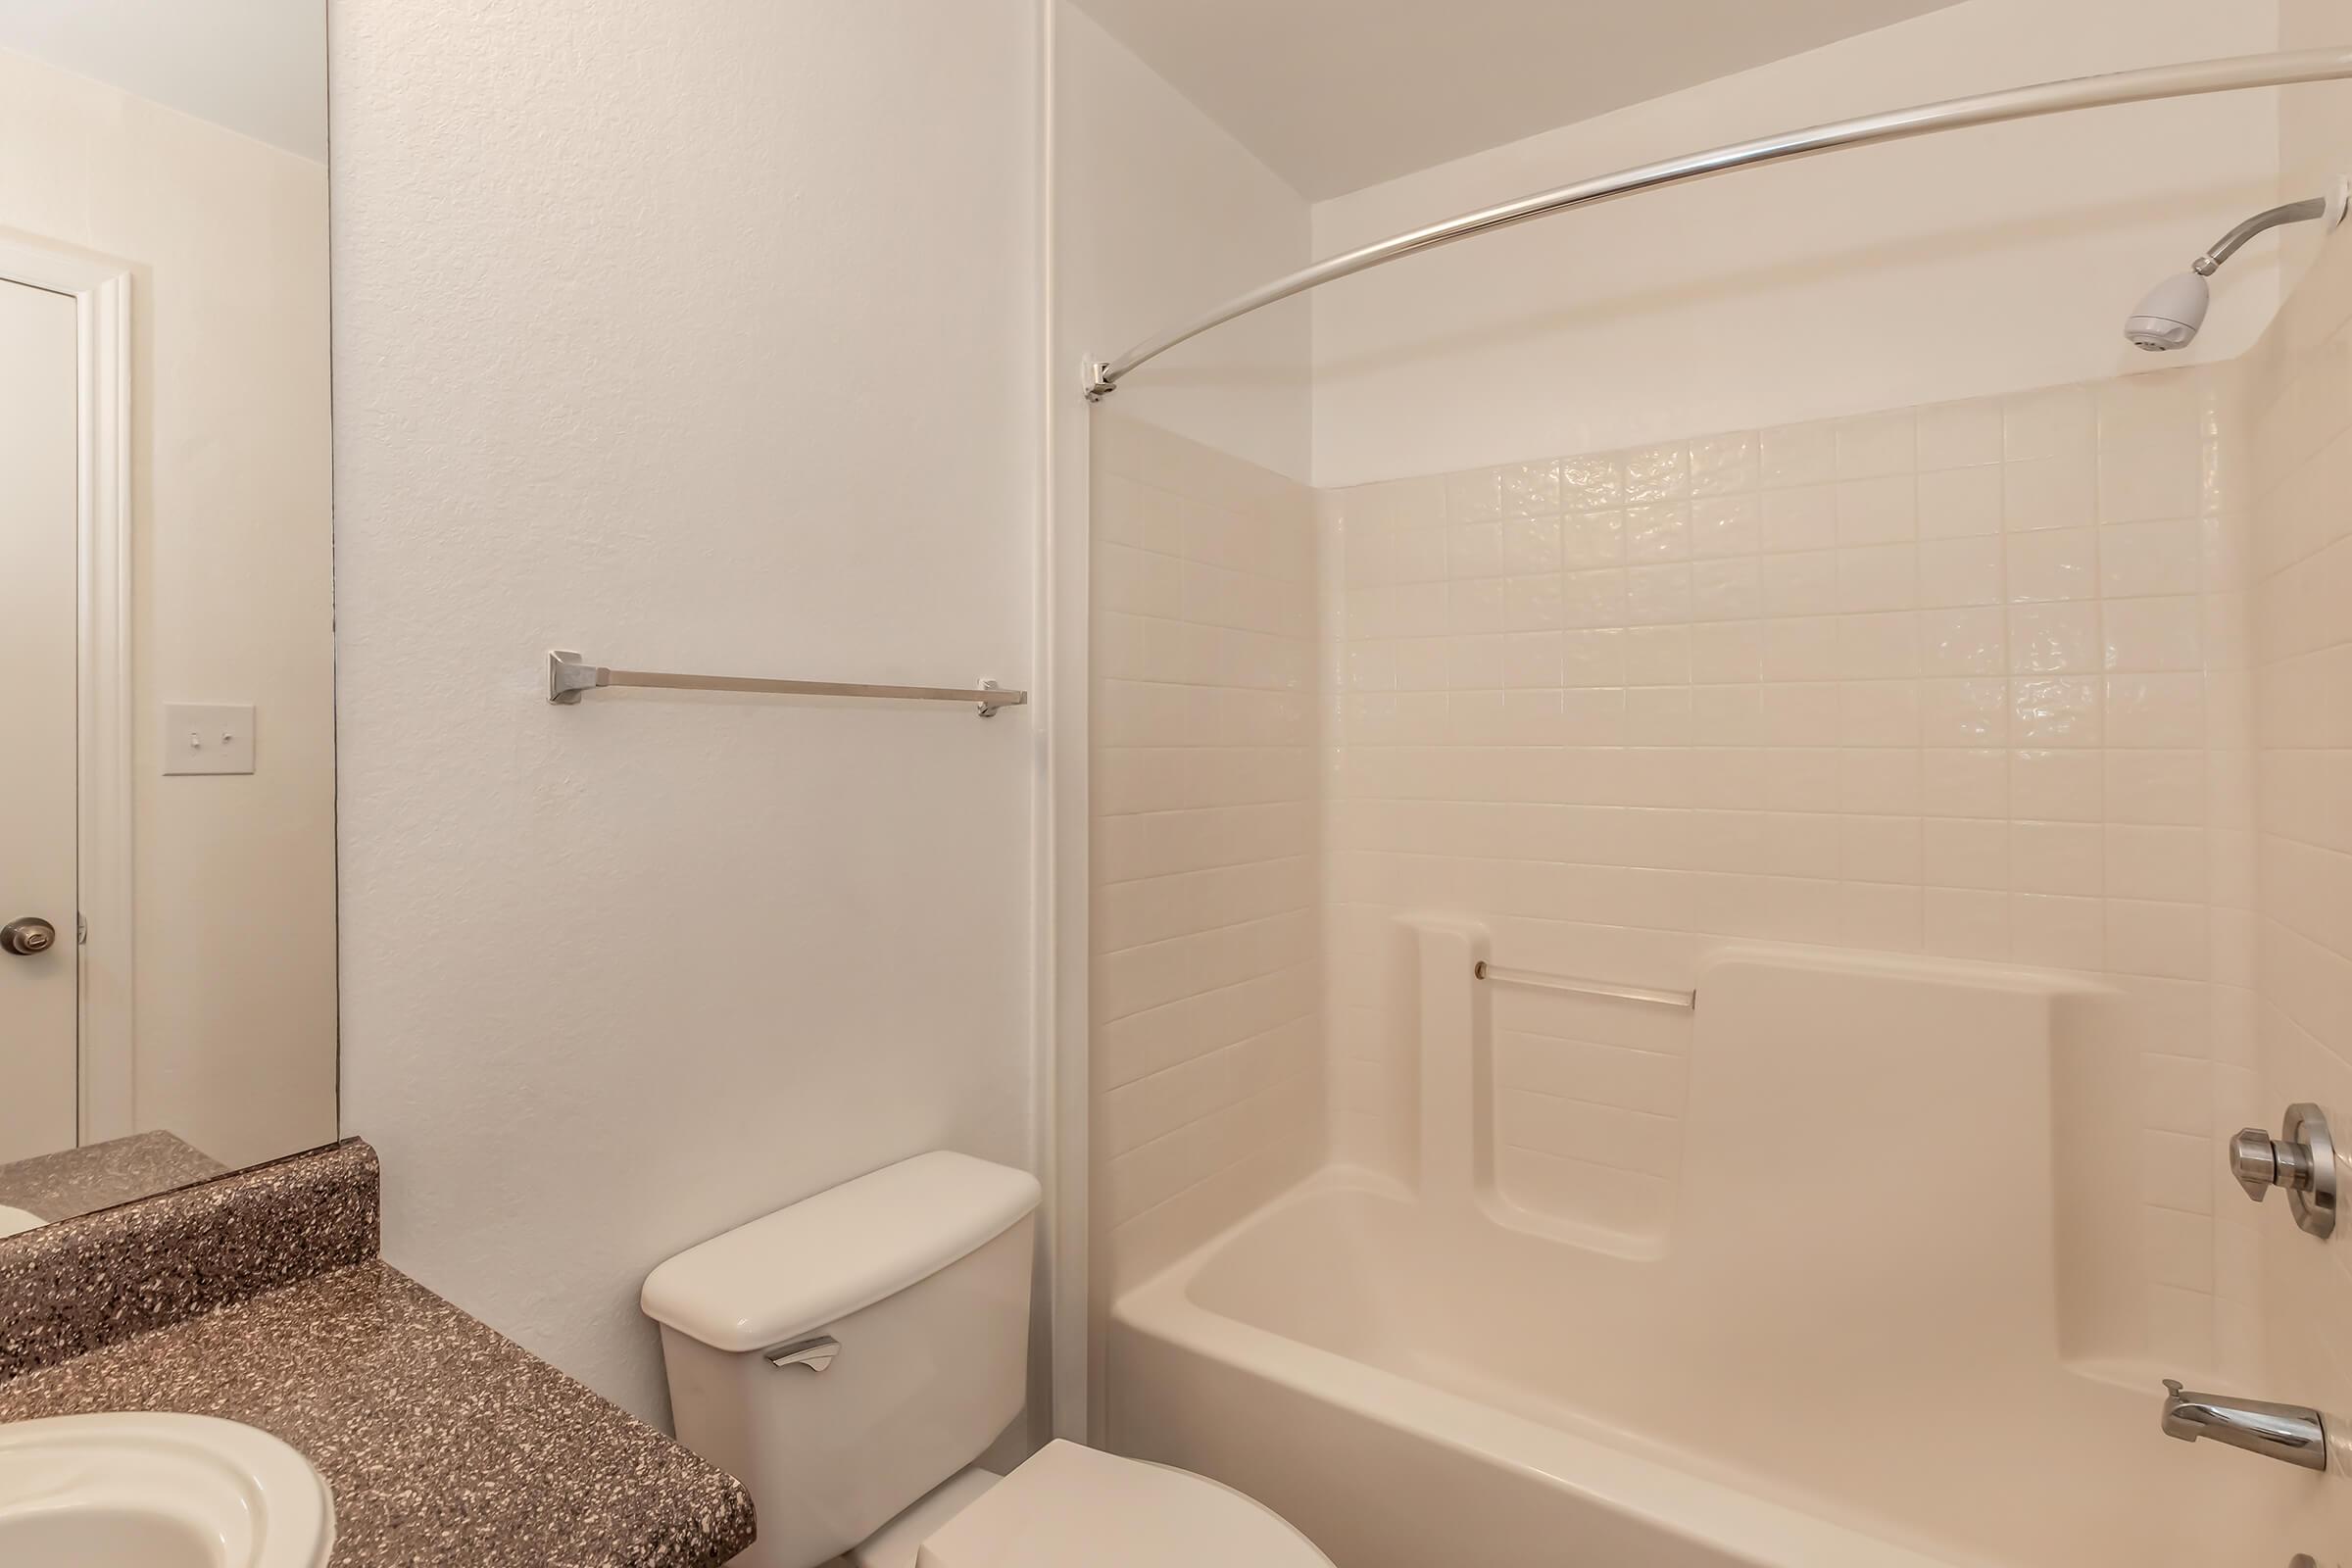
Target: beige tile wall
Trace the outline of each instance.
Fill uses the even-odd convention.
[[[1312,493],[1290,479],[1106,411],[1095,416],[1093,473],[1092,1041],[1095,1265],[1101,1302],[1322,1162],[1318,777],[1312,673],[1317,622],[1316,530]]]
[[[2298,1100],[2321,1102],[2339,1131],[2352,1126],[2352,249],[2340,236],[2326,249],[2251,360],[2249,376],[2258,479],[2253,553],[2260,846],[2259,1100],[2252,1119],[2274,1127],[2283,1106]],[[2352,1432],[2352,1226],[2324,1244],[2296,1230],[2276,1199],[2258,1216],[2267,1301],[2268,1387],[2272,1396],[2323,1406],[2337,1433]],[[2333,1543],[2352,1542],[2352,1476],[2344,1473],[2340,1441],[2328,1515]],[[2352,1180],[2352,1160],[2338,1159],[2344,1177]]]
[[[2030,963],[2094,972],[2120,992],[2118,1074],[2102,1083],[2136,1128],[2138,1216],[2124,1351],[2352,1409],[2346,1338],[2310,1313],[2259,1312],[2257,1298],[2352,1301],[2346,1244],[2316,1245],[2227,1183],[2220,1141],[2294,1097],[2352,1105],[2352,263],[2318,270],[2250,363],[1323,494],[1109,413],[1097,415],[1095,466],[1094,1052],[1099,1300],[1331,1157],[1413,1177],[1417,1057],[1399,911],[1446,909],[1489,922],[1497,962],[1649,985],[1685,986],[1708,947],[1741,937]],[[1494,993],[1495,1181],[1509,1200],[1608,1244],[1642,1245],[1671,1227],[1689,1023],[1568,998]]]
[[[2230,583],[2247,506],[2230,432],[2233,376],[2181,369],[2022,395],[1360,487],[1324,498],[1332,600],[1325,665],[1335,733],[1326,829],[1333,1146],[1339,1157],[1412,1176],[1416,1059],[1393,916],[1419,907],[1469,913],[1492,925],[1497,963],[1655,986],[1689,986],[1699,954],[1725,939],[1751,938],[2030,963],[2100,973],[2123,991],[2129,1051],[2114,1091],[2139,1129],[2136,1321],[2110,1347],[2207,1368],[2251,1348],[2252,1307],[2218,1265],[2253,1234],[2217,1204],[2218,1132],[2251,1085],[2250,898],[2243,602]],[[1494,992],[1495,1180],[1506,1196],[1551,1219],[1637,1244],[1662,1233],[1672,1214],[1689,1021],[1557,997]]]

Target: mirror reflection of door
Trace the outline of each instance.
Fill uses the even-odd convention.
[[[0,1163],[70,1146],[75,1141],[77,1064],[76,877],[76,310],[70,297],[0,279],[0,920],[8,926],[0,957]]]
[[[13,1232],[324,1143],[337,1136],[331,440],[323,0],[23,0],[0,6],[0,1251]]]

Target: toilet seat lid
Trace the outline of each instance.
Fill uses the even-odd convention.
[[[948,1523],[922,1545],[916,1568],[1098,1568],[1114,1561],[1122,1568],[1332,1568],[1329,1560],[1284,1519],[1246,1494],[1190,1472],[1120,1457],[1059,1440],[1050,1444]]]

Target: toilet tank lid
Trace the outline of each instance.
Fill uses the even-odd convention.
[[[694,1247],[656,1267],[643,1284],[641,1307],[648,1316],[713,1348],[736,1353],[777,1346],[889,1297],[978,1250],[1029,1214],[1040,1200],[1041,1187],[1031,1174],[951,1152],[935,1152],[907,1159],[824,1191]]]

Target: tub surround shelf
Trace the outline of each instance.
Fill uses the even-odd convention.
[[[132,1242],[114,1268],[134,1303],[108,1311],[96,1283],[73,1290],[74,1312],[35,1318],[34,1352],[0,1373],[0,1422],[108,1410],[164,1410],[225,1417],[275,1435],[306,1454],[330,1484],[338,1522],[332,1568],[520,1568],[520,1564],[611,1568],[702,1568],[727,1561],[754,1539],[750,1498],[731,1478],[375,1258],[375,1156],[357,1140],[190,1190],[61,1224],[0,1248],[0,1312],[37,1302],[32,1276],[69,1285],[76,1239],[92,1244],[79,1257],[104,1278],[95,1233]],[[220,1301],[184,1258],[189,1246],[225,1261],[249,1251],[281,1256],[284,1279]],[[307,1229],[282,1195],[321,1187],[344,1200]],[[182,1250],[135,1243],[140,1212],[158,1204]],[[241,1189],[249,1202],[278,1197],[273,1220],[258,1220],[220,1188]],[[0,1346],[19,1350],[19,1318],[0,1314]]]

